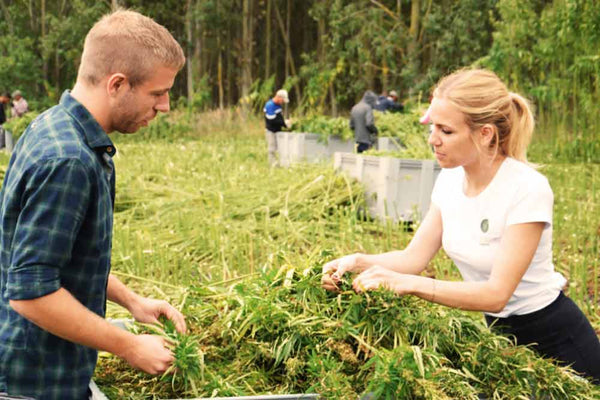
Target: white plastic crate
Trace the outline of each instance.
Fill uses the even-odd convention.
[[[400,142],[398,138],[384,137],[379,137],[377,142],[377,150],[382,151],[388,151],[392,152],[395,151],[399,151],[403,149],[403,147]]]
[[[14,142],[13,137],[10,131],[5,130],[1,128],[0,129],[0,134],[2,134],[2,140],[4,148],[4,149],[10,153],[13,151],[14,146]]]
[[[346,152],[350,153],[355,151],[355,144],[354,140],[345,140],[335,137],[329,137],[327,142],[322,141],[319,135],[311,133],[285,132],[278,132],[276,135],[279,162],[281,166],[288,167],[295,163],[302,162],[318,162],[331,160],[335,152]],[[397,139],[386,137],[380,137],[378,141],[376,148],[382,151],[397,151],[402,148]]]
[[[414,160],[389,157],[366,156],[350,153],[337,152],[334,156],[334,166],[336,170],[342,172],[364,184],[369,214],[380,219],[390,219],[394,221],[421,221],[428,210],[434,183],[441,169],[434,160]]]
[[[284,132],[279,132],[276,134],[277,146],[277,150],[279,158],[279,162],[281,166],[288,167],[295,163],[302,162],[317,162],[330,160],[335,152],[353,152],[355,143],[351,140],[344,140],[334,137],[330,137],[327,142],[323,142],[318,135],[310,133]]]

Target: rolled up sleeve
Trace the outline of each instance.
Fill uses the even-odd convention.
[[[26,182],[21,201],[21,210],[15,231],[8,274],[6,296],[12,300],[26,300],[41,297],[56,291],[61,287],[60,270],[70,262],[74,243],[89,205],[91,186],[87,169],[79,159],[59,159],[45,161],[34,166],[26,173]]]

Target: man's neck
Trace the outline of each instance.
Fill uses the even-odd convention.
[[[111,133],[109,126],[109,120],[105,105],[101,102],[104,100],[98,100],[104,98],[97,88],[90,87],[77,82],[69,94],[86,108],[106,133]]]

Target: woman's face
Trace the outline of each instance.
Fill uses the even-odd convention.
[[[429,113],[430,119],[430,129],[429,144],[433,146],[435,152],[435,156],[439,164],[443,168],[452,168],[460,166],[468,166],[479,160],[479,151],[474,142],[473,134],[466,122],[463,114],[456,106],[444,99],[434,98],[431,104]]]

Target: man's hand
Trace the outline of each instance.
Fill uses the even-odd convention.
[[[162,337],[154,335],[135,335],[130,345],[122,356],[132,367],[153,375],[163,373],[173,364],[174,357],[171,351],[169,350],[167,341]]]
[[[159,316],[163,315],[174,323],[178,332],[185,333],[186,329],[185,317],[176,309],[167,302],[163,300],[157,300],[139,296],[129,310],[136,321],[144,323],[159,323]]]

